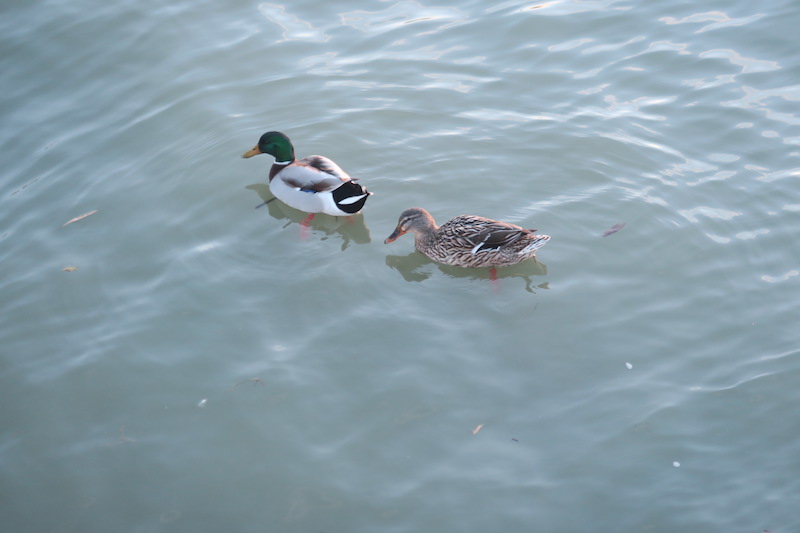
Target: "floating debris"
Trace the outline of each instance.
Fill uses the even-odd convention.
[[[627,362],[625,364],[627,368],[627,369],[631,370],[633,367],[633,365],[631,363]]]
[[[625,227],[627,223],[622,223],[616,224],[611,227],[605,231],[603,232],[602,237],[606,237],[615,233],[619,231]]]
[[[207,399],[203,399],[198,402],[198,407],[201,408],[205,407],[205,404],[206,406],[208,400]]]
[[[262,379],[258,378],[249,378],[251,379],[244,380],[237,383],[230,389],[233,390],[246,383],[251,383],[254,388],[257,385],[263,386],[265,385]]]
[[[478,433],[482,428],[484,424],[479,424],[479,425],[475,427],[472,431],[473,436],[474,435]]]
[[[278,198],[274,197],[267,200],[265,201],[260,204],[256,205],[255,208],[256,209],[260,208],[267,205]]]
[[[71,219],[62,225],[62,227],[64,227],[68,225],[81,220],[98,212],[98,210],[94,210]]]
[[[677,468],[681,466],[680,462],[676,461],[674,461],[673,464],[674,467]]]
[[[76,266],[67,266],[62,269],[62,271],[67,272],[73,272],[77,270],[79,268]]]
[[[118,428],[118,435],[117,439],[108,444],[111,446],[116,446],[123,445],[130,442],[136,442],[135,439],[128,437],[125,433],[125,426],[123,425]]]

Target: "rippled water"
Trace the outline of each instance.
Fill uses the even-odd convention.
[[[424,2],[111,2],[36,0],[0,7],[0,151],[3,157],[0,221],[0,428],[0,521],[3,531],[325,531],[793,532],[800,530],[799,348],[800,96],[796,4],[787,0],[718,2],[559,1],[542,3]],[[426,207],[440,222],[458,214],[478,214],[540,229],[553,237],[533,261],[502,271],[495,287],[485,271],[437,266],[414,252],[410,236],[384,246],[403,208]],[[318,215],[306,240],[299,237],[302,214],[270,199],[265,180],[271,157],[239,158],[268,128],[287,132],[301,154],[329,155],[376,194],[353,221]]]

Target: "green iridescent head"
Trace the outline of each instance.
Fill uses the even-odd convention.
[[[277,162],[291,162],[295,160],[294,152],[294,148],[290,140],[285,134],[275,131],[270,131],[263,134],[254,148],[244,153],[242,157],[247,158],[263,153],[269,154],[274,156]]]

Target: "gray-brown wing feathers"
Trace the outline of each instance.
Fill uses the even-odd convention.
[[[480,217],[466,215],[454,218],[454,226],[462,225],[463,228],[469,227],[471,231],[465,233],[461,232],[460,237],[465,241],[464,245],[470,247],[473,254],[483,251],[488,251],[511,246],[526,235],[530,235],[533,232],[515,225],[491,220]]]
[[[319,193],[334,190],[351,179],[338,165],[326,157],[314,155],[296,161],[294,165],[285,168],[280,174],[281,179],[287,184],[302,191]]]

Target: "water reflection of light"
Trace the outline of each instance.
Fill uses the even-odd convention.
[[[437,22],[442,21],[448,24],[464,18],[462,12],[456,8],[438,7],[427,7],[415,1],[401,1],[390,6],[385,9],[376,11],[365,11],[361,10],[342,13],[340,19],[342,24],[366,33],[389,31],[402,25]]]
[[[280,26],[283,30],[282,34],[283,40],[296,41],[302,41],[323,42],[328,40],[329,38],[325,33],[315,28],[309,23],[298,18],[298,17],[287,12],[285,6],[266,3],[261,3],[258,8],[262,15],[270,21]]]
[[[762,275],[761,278],[762,280],[767,282],[772,283],[780,282],[788,280],[790,278],[800,275],[800,271],[796,270],[791,270],[781,275],[777,276]]]
[[[679,210],[678,213],[691,222],[695,223],[699,222],[699,216],[714,219],[728,221],[734,218],[742,215],[742,213],[737,211],[732,211],[719,208],[714,208],[706,206],[700,206],[685,210]]]
[[[766,15],[759,13],[747,17],[733,18],[721,11],[709,11],[711,12],[698,13],[687,16],[680,19],[673,17],[662,17],[659,20],[669,25],[679,24],[711,22],[697,30],[695,34],[727,27],[742,26],[756,21]]]

